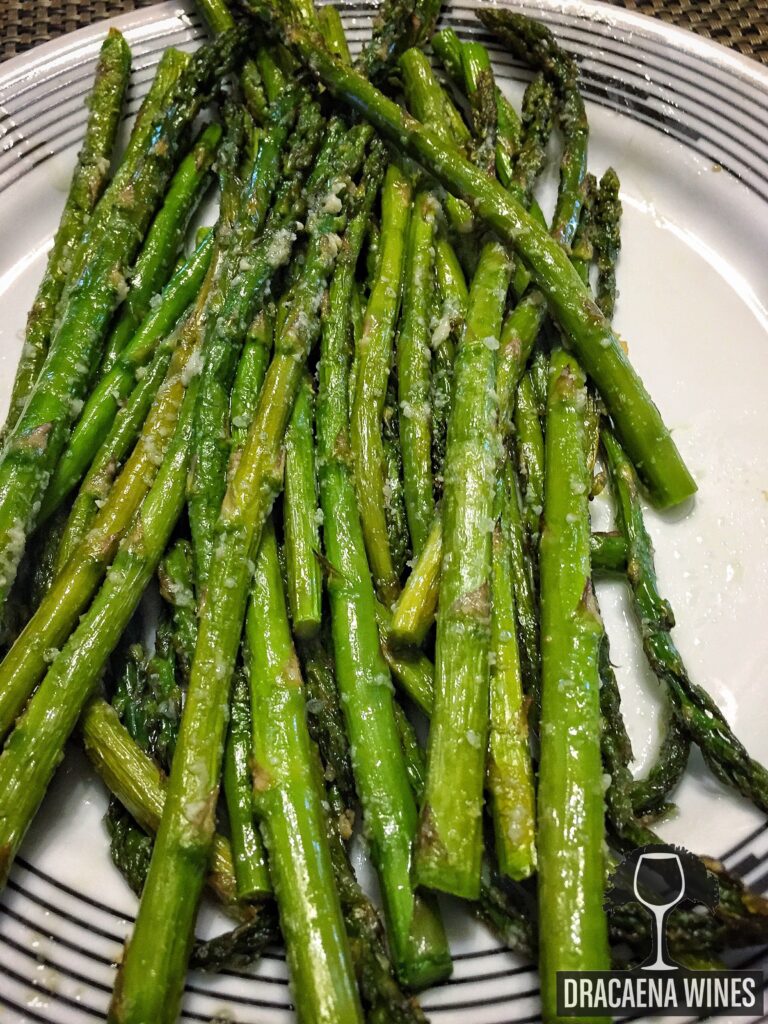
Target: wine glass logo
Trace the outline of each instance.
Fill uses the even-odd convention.
[[[634,890],[637,900],[648,909],[654,920],[652,952],[648,962],[642,965],[642,970],[678,970],[678,965],[668,960],[665,927],[667,915],[684,897],[686,892],[686,881],[680,857],[673,850],[642,852],[637,860],[634,877]]]

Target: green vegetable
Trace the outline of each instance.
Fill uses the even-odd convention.
[[[538,787],[539,951],[544,1021],[556,1021],[556,972],[567,970],[607,970],[610,964],[605,913],[603,909],[604,855],[604,819],[600,732],[600,697],[598,655],[603,629],[590,581],[588,487],[583,420],[585,378],[574,358],[558,348],[552,355],[546,430],[545,510],[540,553],[542,665],[539,783]]]
[[[350,417],[350,437],[358,501],[368,556],[376,587],[384,600],[390,602],[396,597],[399,587],[390,552],[385,512],[385,465],[381,434],[381,426],[388,377],[392,360],[393,340],[402,287],[406,232],[410,217],[411,189],[408,180],[395,164],[389,164],[382,191],[382,235],[378,274],[366,307],[362,333],[357,346],[355,387]]]
[[[443,507],[443,554],[436,645],[435,700],[429,739],[427,780],[415,853],[416,878],[422,885],[469,898],[478,898],[482,849],[482,797],[489,723],[488,707],[490,622],[490,576],[493,499],[500,440],[496,427],[495,356],[511,269],[504,249],[496,242],[485,243],[470,292],[465,328],[456,357],[453,406],[448,429]]]
[[[403,305],[397,343],[398,403],[405,500],[409,528],[414,554],[418,556],[427,538],[434,515],[431,439],[430,368],[431,356],[429,332],[434,254],[433,244],[436,210],[436,201],[430,192],[422,191],[415,196],[408,232],[404,274]]]
[[[363,1021],[327,840],[323,800],[313,763],[315,755],[306,725],[306,706],[299,663],[292,643],[274,529],[267,523],[257,558],[246,630],[253,719],[253,787],[254,803],[267,850],[292,979],[297,1013],[300,1020],[333,1023]]]
[[[298,393],[286,434],[285,457],[285,490],[283,507],[287,588],[293,630],[297,637],[306,638],[316,635],[320,628],[322,615],[322,582],[320,566],[317,556],[320,550],[319,521],[314,449],[314,396],[310,377],[306,374]]]
[[[448,149],[432,131],[412,119],[355,71],[337,62],[300,30],[293,27],[285,30],[286,41],[334,95],[353,106],[402,151],[422,163],[451,193],[468,202],[482,220],[519,254],[530,268],[534,282],[541,288],[552,311],[572,343],[580,361],[596,385],[630,455],[656,501],[662,507],[681,503],[697,489],[658,411],[627,358],[618,337],[592,301],[562,248],[497,184],[455,152]],[[263,0],[249,0],[249,7],[256,13],[264,14]],[[484,10],[481,15],[486,21],[490,12]]]
[[[321,505],[324,513],[324,539],[336,673],[351,746],[352,763],[373,861],[379,876],[393,960],[398,977],[407,986],[425,987],[450,973],[450,955],[441,923],[430,903],[413,890],[411,880],[411,841],[416,828],[417,812],[408,781],[395,720],[389,672],[379,649],[374,595],[348,454],[349,448],[349,394],[351,303],[355,271],[382,173],[383,152],[377,148],[376,159],[367,176],[368,188],[358,213],[350,221],[343,252],[332,283],[322,337],[317,408],[318,469]]]
[[[83,141],[63,212],[47,261],[45,272],[27,319],[23,348],[11,394],[8,417],[3,431],[4,436],[15,427],[44,363],[55,326],[57,305],[69,276],[71,258],[93,211],[108,181],[111,158],[130,74],[131,54],[124,37],[116,29],[111,28],[101,48],[92,91],[87,101],[89,115]]]

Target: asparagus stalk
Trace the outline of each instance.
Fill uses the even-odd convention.
[[[491,648],[493,655],[490,682],[490,733],[488,746],[487,785],[490,793],[497,862],[501,874],[514,879],[522,879],[531,875],[536,868],[535,823],[535,799],[528,736],[527,713],[523,692],[513,588],[509,570],[510,558],[509,532],[510,528],[509,504],[517,501],[517,491],[510,464],[506,462],[499,485],[499,517],[494,527],[492,555],[492,589]]]
[[[599,271],[596,294],[596,300],[606,318],[611,319],[614,311],[617,293],[616,284],[616,266],[621,245],[619,225],[621,213],[621,205],[619,197],[619,180],[614,170],[609,168],[601,179],[595,203],[595,219],[594,246]]]
[[[224,759],[223,784],[230,827],[230,835],[238,898],[244,900],[251,899],[270,889],[270,880],[263,843],[254,819],[254,803],[252,766],[253,732],[250,699],[247,678],[239,671],[235,677],[230,703],[230,723]]]
[[[476,70],[487,68],[490,59],[484,47],[475,41],[468,43],[462,42],[452,28],[445,28],[432,37],[431,44],[451,81],[469,93]],[[514,108],[501,91],[495,87],[496,121],[495,169],[500,182],[507,188],[514,187],[515,162],[522,142],[522,124]],[[464,52],[467,45],[472,47],[465,62]]]
[[[339,823],[339,830],[343,838],[348,839],[351,834],[356,799],[348,741],[345,731],[343,713],[332,659],[318,638],[298,643],[307,702],[308,724],[311,737],[317,745],[325,770],[326,777],[333,787],[343,805],[341,813],[346,820]]]
[[[523,258],[591,379],[595,382],[628,452],[656,501],[662,507],[678,504],[695,492],[696,486],[645,387],[628,360],[619,339],[591,299],[565,253],[501,186],[450,149],[430,130],[408,116],[355,71],[334,60],[305,33],[295,27],[285,29],[286,41],[332,93],[356,109],[401,150],[417,160],[452,193],[468,202],[480,218]],[[262,0],[248,0],[249,7],[267,22],[274,21],[274,14],[265,10]],[[482,11],[483,20],[492,13]]]
[[[188,678],[197,637],[197,611],[193,586],[193,558],[191,546],[187,540],[177,540],[160,563],[158,574],[161,595],[171,608],[172,637],[178,665],[180,669],[182,678],[186,682]]]
[[[161,819],[165,797],[166,779],[154,761],[142,751],[121,723],[115,710],[101,698],[95,696],[87,703],[80,722],[86,754],[109,790],[121,803],[135,820],[149,833],[155,834]],[[207,883],[228,911],[247,917],[253,913],[247,907],[238,903],[232,855],[228,840],[217,834],[213,843]]]
[[[214,245],[213,235],[207,235],[193,255],[176,272],[162,293],[160,301],[147,315],[128,345],[123,349],[110,369],[91,392],[52,476],[40,509],[39,522],[45,522],[77,484],[84,473],[93,462],[97,452],[110,432],[124,400],[130,395],[138,380],[147,377],[142,372],[159,348],[165,345],[169,355],[178,335],[171,333],[173,326],[199,292],[211,261]],[[120,457],[112,446],[108,451],[102,450],[100,461],[103,465],[120,462]]]
[[[298,637],[308,638],[319,633],[322,616],[322,583],[320,567],[317,555],[320,551],[319,516],[315,470],[314,439],[314,396],[310,376],[306,374],[298,393],[286,434],[285,455],[285,489],[283,506],[284,528],[284,548],[288,594],[293,630]]]
[[[347,459],[348,444],[350,303],[356,267],[380,177],[371,169],[367,196],[349,226],[342,257],[333,279],[321,345],[317,417],[320,499],[324,514],[324,545],[329,567],[328,580],[336,671],[351,748],[353,768],[374,864],[379,876],[396,975],[404,983],[418,988],[441,979],[450,969],[450,956],[440,924],[428,902],[413,891],[410,874],[412,841],[417,817],[397,734],[387,667],[379,648],[374,597],[352,475]]]
[[[542,678],[538,812],[539,900],[539,949],[544,1020],[557,1020],[556,979],[557,971],[609,969],[606,917],[603,910],[604,842],[598,662],[602,625],[590,584],[588,486],[583,424],[584,376],[574,359],[559,348],[552,355],[546,430],[546,457],[545,506],[540,559],[542,648]]]
[[[463,74],[471,110],[473,131],[475,138],[472,153],[474,162],[491,176],[495,173],[496,159],[496,141],[498,122],[497,91],[490,59],[485,47],[473,41],[468,41],[462,45],[461,57]]]
[[[382,425],[382,441],[385,464],[385,514],[390,549],[394,571],[399,580],[411,555],[411,540],[408,527],[403,476],[403,460],[400,441],[400,414],[398,410],[395,379],[396,373],[391,373],[388,386]]]
[[[110,162],[130,73],[131,55],[124,37],[115,29],[111,29],[101,47],[93,88],[88,100],[89,115],[84,138],[60,222],[47,260],[46,269],[27,320],[22,353],[13,386],[4,434],[14,428],[44,363],[55,324],[56,308],[68,277],[72,254],[108,180]]]
[[[438,603],[443,550],[442,517],[438,516],[434,520],[428,536],[420,555],[414,565],[403,590],[393,609],[390,636],[395,643],[405,646],[421,646],[434,622]]]
[[[150,145],[156,121],[170,101],[181,76],[189,72],[190,55],[174,48],[168,48],[161,56],[148,92],[143,101],[133,124],[128,143],[113,177],[89,220],[73,254],[68,279],[57,310],[59,317],[73,288],[92,260],[99,247],[102,235],[115,206],[120,203],[122,194],[144,158],[145,152]]]
[[[295,236],[292,223],[275,225],[273,217],[274,251],[260,244],[258,259],[252,251],[253,242],[264,226],[273,192],[277,185],[281,169],[281,153],[295,115],[297,94],[289,93],[270,110],[270,124],[260,142],[238,218],[239,237],[231,252],[225,274],[230,286],[222,303],[219,316],[209,318],[206,330],[207,352],[195,418],[195,458],[189,484],[188,505],[195,555],[197,584],[201,594],[205,592],[212,553],[214,526],[226,487],[226,466],[230,451],[228,432],[229,398],[245,333],[263,289],[255,291],[254,284],[270,264],[277,266],[287,261]]]
[[[132,938],[124,958],[110,1013],[111,1021],[174,1021],[180,1000],[202,878],[212,839],[229,687],[244,619],[247,589],[262,530],[281,482],[283,437],[308,353],[319,326],[316,315],[339,248],[338,230],[344,219],[328,212],[319,212],[310,223],[311,233],[300,284],[286,323],[276,339],[275,353],[266,376],[252,424],[236,470],[230,482],[216,526],[214,550],[181,728],[163,815]],[[308,207],[314,209],[337,176],[355,174],[370,133],[363,128],[352,128],[341,147],[334,145],[335,167],[316,181]],[[327,166],[328,158],[322,152],[319,160]]]
[[[434,125],[436,130],[447,144],[460,149],[466,149],[472,141],[472,135],[462,116],[440,84],[434,73],[426,56],[420,49],[410,48],[399,59],[399,66],[402,73],[407,107],[418,119]]]
[[[458,111],[436,77],[427,58],[419,49],[411,48],[402,55],[399,62],[408,109],[422,122],[431,124],[445,144],[463,151],[468,150],[472,140],[471,134]],[[473,225],[472,212],[467,204],[448,194],[444,199],[446,212],[453,228],[460,235],[465,235],[472,231]]]
[[[107,341],[100,373],[107,373],[114,365],[117,359],[149,312],[154,295],[164,287],[173,270],[191,218],[210,182],[210,172],[217,153],[222,133],[221,125],[213,123],[203,129],[191,150],[181,162],[170,184],[162,205],[151,226],[131,274],[130,289],[120,309],[117,323]]]
[[[238,366],[232,390],[230,405],[230,431],[233,457],[238,458],[237,454],[244,444],[271,356],[273,340],[273,326],[272,317],[264,309],[257,314],[248,330]]]
[[[427,656],[419,649],[401,647],[391,635],[392,613],[377,601],[376,612],[381,650],[393,676],[407,696],[427,715],[431,715],[434,698],[434,666]]]
[[[322,7],[317,11],[317,15],[320,31],[327,46],[334,55],[345,63],[351,64],[351,57],[341,17],[337,8],[329,4]]]
[[[384,491],[385,469],[381,435],[381,425],[388,376],[392,359],[393,336],[401,295],[406,231],[411,209],[411,188],[407,179],[395,164],[389,164],[382,191],[382,233],[379,271],[366,308],[362,332],[357,349],[356,380],[350,418],[351,425],[350,438],[355,470],[355,479],[368,559],[377,589],[385,601],[390,602],[396,597],[399,586],[393,565],[387,532]]]
[[[255,822],[251,766],[253,734],[250,701],[247,679],[242,671],[237,671],[230,702],[230,721],[226,746],[224,751],[223,784],[230,826],[230,834],[238,896],[242,899],[249,899],[271,888],[263,842]],[[232,397],[230,415],[238,421],[231,431],[233,445],[231,463],[235,464],[239,456],[254,414],[269,357],[271,330],[265,330],[267,318],[260,313],[250,329],[237,371]],[[165,560],[162,581],[167,588],[173,577],[173,593],[182,597],[176,600],[176,639],[184,648],[183,657],[188,681],[197,641],[197,610],[192,589],[192,548],[188,546],[183,554]]]
[[[21,841],[43,797],[51,776],[62,759],[64,745],[76,724],[81,711],[97,683],[104,664],[118,642],[160,560],[183,506],[185,481],[189,460],[191,421],[196,388],[196,378],[189,385],[167,454],[132,526],[121,543],[107,579],[88,610],[53,663],[10,734],[0,757],[0,884],[4,884]]]
[[[292,643],[274,529],[269,523],[265,528],[257,559],[246,630],[253,716],[253,795],[261,830],[264,837],[284,935],[299,1020],[316,1022],[363,1021],[358,998],[339,898],[335,888],[320,789],[313,763],[315,755],[307,729],[305,700],[299,663]]]
[[[132,445],[153,462],[152,455],[157,451],[151,443],[149,449],[140,443],[143,426],[148,419],[154,422],[153,408],[162,391],[176,350],[184,347],[184,338],[193,325],[185,319],[156,353],[145,374],[134,388],[124,407],[119,410],[111,429],[98,450],[69,511],[55,559],[55,579],[59,575],[83,542],[91,527],[95,525],[99,510],[108,503],[112,486],[120,477],[116,475],[125,461]],[[116,495],[122,492],[118,486]]]
[[[240,73],[240,82],[245,100],[250,112],[257,122],[261,123],[266,113],[267,102],[261,77],[256,63],[251,57],[244,59]],[[218,36],[235,28],[235,22],[224,0],[197,0],[197,4],[212,34]]]
[[[435,697],[428,751],[428,773],[415,856],[416,877],[422,885],[474,899],[479,892],[482,845],[481,810],[488,732],[491,537],[495,467],[499,459],[495,393],[495,354],[511,268],[502,246],[490,241],[483,248],[470,293],[466,324],[456,358],[453,407],[449,424],[443,506],[443,569],[440,581],[441,614],[437,624]]]
[[[434,249],[433,243],[436,209],[436,201],[429,191],[421,191],[415,196],[408,233],[404,275],[403,304],[397,347],[398,402],[406,511],[414,556],[420,553],[427,538],[434,515],[434,502],[431,443],[430,370],[431,354],[428,329],[431,301]]]
[[[440,3],[436,0],[386,0],[379,9],[373,26],[372,37],[364,48],[358,62],[362,74],[372,81],[382,80],[391,71],[401,54],[410,48],[418,47],[431,36],[440,11]]]
[[[593,573],[615,573],[622,574],[626,572],[627,562],[627,545],[623,535],[617,532],[594,532],[590,538],[590,550],[592,562]]]
[[[45,674],[49,659],[69,637],[80,614],[94,595],[115,555],[116,546],[151,487],[171,440],[185,401],[185,372],[196,349],[196,332],[191,327],[174,355],[156,404],[142,431],[140,439],[92,526],[56,578],[33,616],[0,665],[0,736],[7,733],[37,683]]]
[[[431,399],[433,411],[432,433],[433,447],[432,452],[435,483],[438,493],[442,493],[443,473],[448,422],[450,411],[455,348],[461,334],[468,297],[468,292],[462,269],[457,256],[449,240],[439,233],[435,242],[435,266],[437,286],[440,301],[439,316],[433,326],[431,341],[433,352],[432,393]]]
[[[528,536],[532,539],[535,547],[538,541],[544,494],[544,440],[533,382],[529,371],[523,377],[518,387],[514,414],[515,436],[515,444],[520,475],[524,483],[524,519]]]
[[[669,603],[661,597],[656,579],[651,541],[644,524],[637,482],[631,464],[613,435],[605,428],[601,437],[614,490],[619,527],[627,540],[628,578],[633,594],[635,611],[641,626],[643,646],[651,668],[667,690],[674,712],[684,730],[699,747],[709,767],[721,781],[733,787],[762,810],[768,809],[768,771],[750,756],[731,730],[723,714],[705,690],[691,681],[671,635],[675,620]]]
[[[171,174],[178,149],[188,127],[210,95],[219,78],[234,62],[240,38],[225,37],[220,44],[203,48],[194,55],[187,71],[183,73],[165,110],[155,118],[152,139],[121,197],[114,203],[87,271],[75,282],[40,375],[0,458],[0,599],[8,596],[27,537],[35,523],[43,494],[66,440],[76,405],[82,398],[112,313],[125,287],[124,274]]]

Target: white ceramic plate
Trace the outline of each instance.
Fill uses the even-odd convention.
[[[764,697],[768,644],[768,401],[768,71],[728,50],[657,21],[585,0],[528,0],[516,7],[545,20],[580,60],[592,131],[590,165],[598,174],[611,163],[620,172],[625,213],[617,324],[701,487],[694,505],[665,517],[649,512],[662,584],[679,617],[675,635],[692,675],[714,695],[750,751],[768,762],[768,704]],[[107,804],[103,790],[73,745],[22,850],[0,904],[0,1023],[103,1021],[120,949],[137,904],[110,862],[101,818]],[[21,330],[56,226],[85,120],[83,101],[107,23],[102,23],[13,59],[0,67],[0,403],[5,408],[21,343]],[[450,983],[424,995],[423,1004],[436,1024],[521,1024],[539,1019],[536,973],[502,950],[482,927],[448,907],[456,970]],[[759,890],[768,889],[768,834],[758,813],[713,781],[696,754],[678,796],[680,813],[661,828],[664,837],[717,856]],[[182,1020],[207,1021],[217,1014],[244,1024],[286,1024],[293,1020],[283,955],[276,949],[251,974],[189,975]],[[609,584],[600,592],[640,770],[648,763],[657,742],[658,686],[645,667],[621,584]],[[136,69],[129,110],[135,111],[162,50],[169,44],[193,49],[204,32],[190,1],[179,0],[114,19],[133,47]],[[519,99],[525,74],[510,58],[493,47],[497,75],[511,95]],[[372,7],[363,0],[344,9],[354,50],[368,33]],[[450,4],[444,19],[464,34],[479,34],[471,0]],[[224,924],[206,907],[199,930],[211,932]]]

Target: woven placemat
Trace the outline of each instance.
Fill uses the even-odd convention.
[[[768,64],[768,0],[608,0],[614,4],[645,13],[712,38]],[[0,59],[4,59],[38,44],[102,19],[151,5],[158,0],[7,0],[0,0]]]

